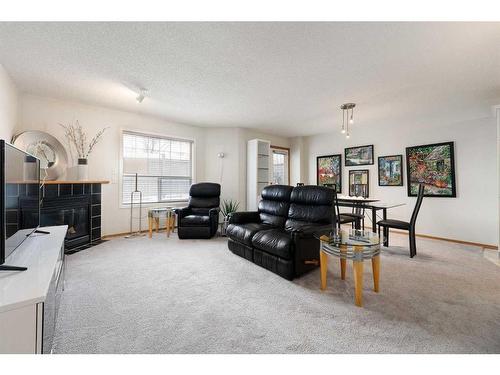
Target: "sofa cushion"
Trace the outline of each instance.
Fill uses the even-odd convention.
[[[262,199],[258,205],[258,209],[260,217],[260,221],[266,224],[278,227],[283,227],[288,213],[290,197],[293,187],[286,185],[269,185],[264,188],[261,194]]]
[[[263,200],[274,201],[282,201],[289,202],[293,187],[288,185],[270,185],[265,187],[262,191],[261,196]]]
[[[277,229],[273,229],[263,230],[258,232],[253,236],[252,243],[254,247],[269,253],[285,259],[292,259],[292,241],[291,237],[288,233],[281,229],[275,228]]]
[[[283,201],[275,201],[261,200],[258,205],[258,208],[260,217],[260,221],[266,224],[271,225],[278,227],[283,227],[288,213],[289,207],[289,202]]]
[[[184,226],[209,226],[210,224],[210,219],[208,215],[187,215],[187,216],[181,218],[181,225]]]
[[[188,206],[192,208],[210,208],[219,207],[220,201],[220,193],[221,189],[220,184],[204,182],[205,183],[200,183],[191,185],[189,193],[189,202]]]
[[[229,224],[226,231],[227,236],[234,241],[242,243],[246,245],[251,246],[253,237],[258,231],[263,230],[269,229],[268,225],[257,223],[249,223],[245,224]]]
[[[320,206],[296,204],[292,203],[289,209],[288,220],[293,220],[302,221],[310,223],[320,223],[327,224],[331,222],[332,216],[333,211],[331,206],[321,205]]]
[[[230,224],[240,224],[253,223],[260,223],[260,217],[258,212],[256,211],[248,211],[244,212],[240,211],[241,212],[234,212],[230,214],[229,221]]]
[[[320,186],[300,186],[293,189],[290,200],[290,206],[288,214],[288,220],[285,226],[290,226],[289,220],[302,221],[312,223],[316,223],[327,224],[331,222],[333,211],[333,194],[332,189]]]
[[[300,186],[294,187],[292,192],[290,198],[291,203],[307,205],[324,205],[331,206],[333,203],[333,194],[332,189],[326,187],[320,186],[307,185],[305,186]]]
[[[206,208],[190,207],[190,214],[197,215],[204,215],[208,216],[211,208]]]
[[[312,235],[316,232],[324,231],[333,229],[331,224],[325,224],[311,223],[289,219],[286,223],[285,231],[290,232],[299,232],[306,235]]]

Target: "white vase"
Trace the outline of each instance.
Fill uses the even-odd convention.
[[[77,180],[82,181],[87,181],[88,179],[88,160],[86,159],[78,159],[77,172]]]

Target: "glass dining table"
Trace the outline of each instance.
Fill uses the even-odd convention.
[[[360,207],[371,211],[370,219],[372,224],[372,231],[376,233],[377,231],[377,218],[385,220],[387,219],[387,210],[393,208],[400,207],[406,205],[405,203],[391,203],[381,202],[380,200],[376,199],[338,195],[337,199],[339,207],[345,207],[356,208]],[[380,210],[382,215],[378,215]]]

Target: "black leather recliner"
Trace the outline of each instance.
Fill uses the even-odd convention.
[[[220,193],[221,189],[220,184],[205,182],[191,185],[189,193],[190,196],[188,206],[177,210],[178,220],[178,237],[181,239],[208,239],[212,237],[216,234],[218,226],[220,199]]]
[[[245,258],[287,279],[291,280],[316,267],[319,262],[319,242],[312,234],[317,231],[331,229],[333,196],[331,190],[325,187],[317,186],[301,186],[293,188],[289,186],[279,185],[272,185],[264,188],[257,212],[237,212],[232,214],[227,231],[229,248],[232,252]]]

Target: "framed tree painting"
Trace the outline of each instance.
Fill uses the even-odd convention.
[[[378,157],[378,186],[403,186],[403,155],[391,155],[389,156],[384,156]]]
[[[367,145],[365,146],[360,146],[348,148],[345,148],[345,165],[348,166],[374,165],[374,145]]]
[[[433,197],[456,197],[455,167],[454,162],[454,142],[440,143],[408,147],[406,149],[408,196],[417,196],[419,183],[423,183],[425,187],[424,192],[424,196]]]
[[[335,184],[337,193],[341,193],[342,189],[341,154],[332,155],[320,156],[317,157],[317,185],[324,186],[331,186]]]
[[[369,196],[369,170],[349,170],[349,196],[354,196],[358,197],[360,196],[366,198]]]

